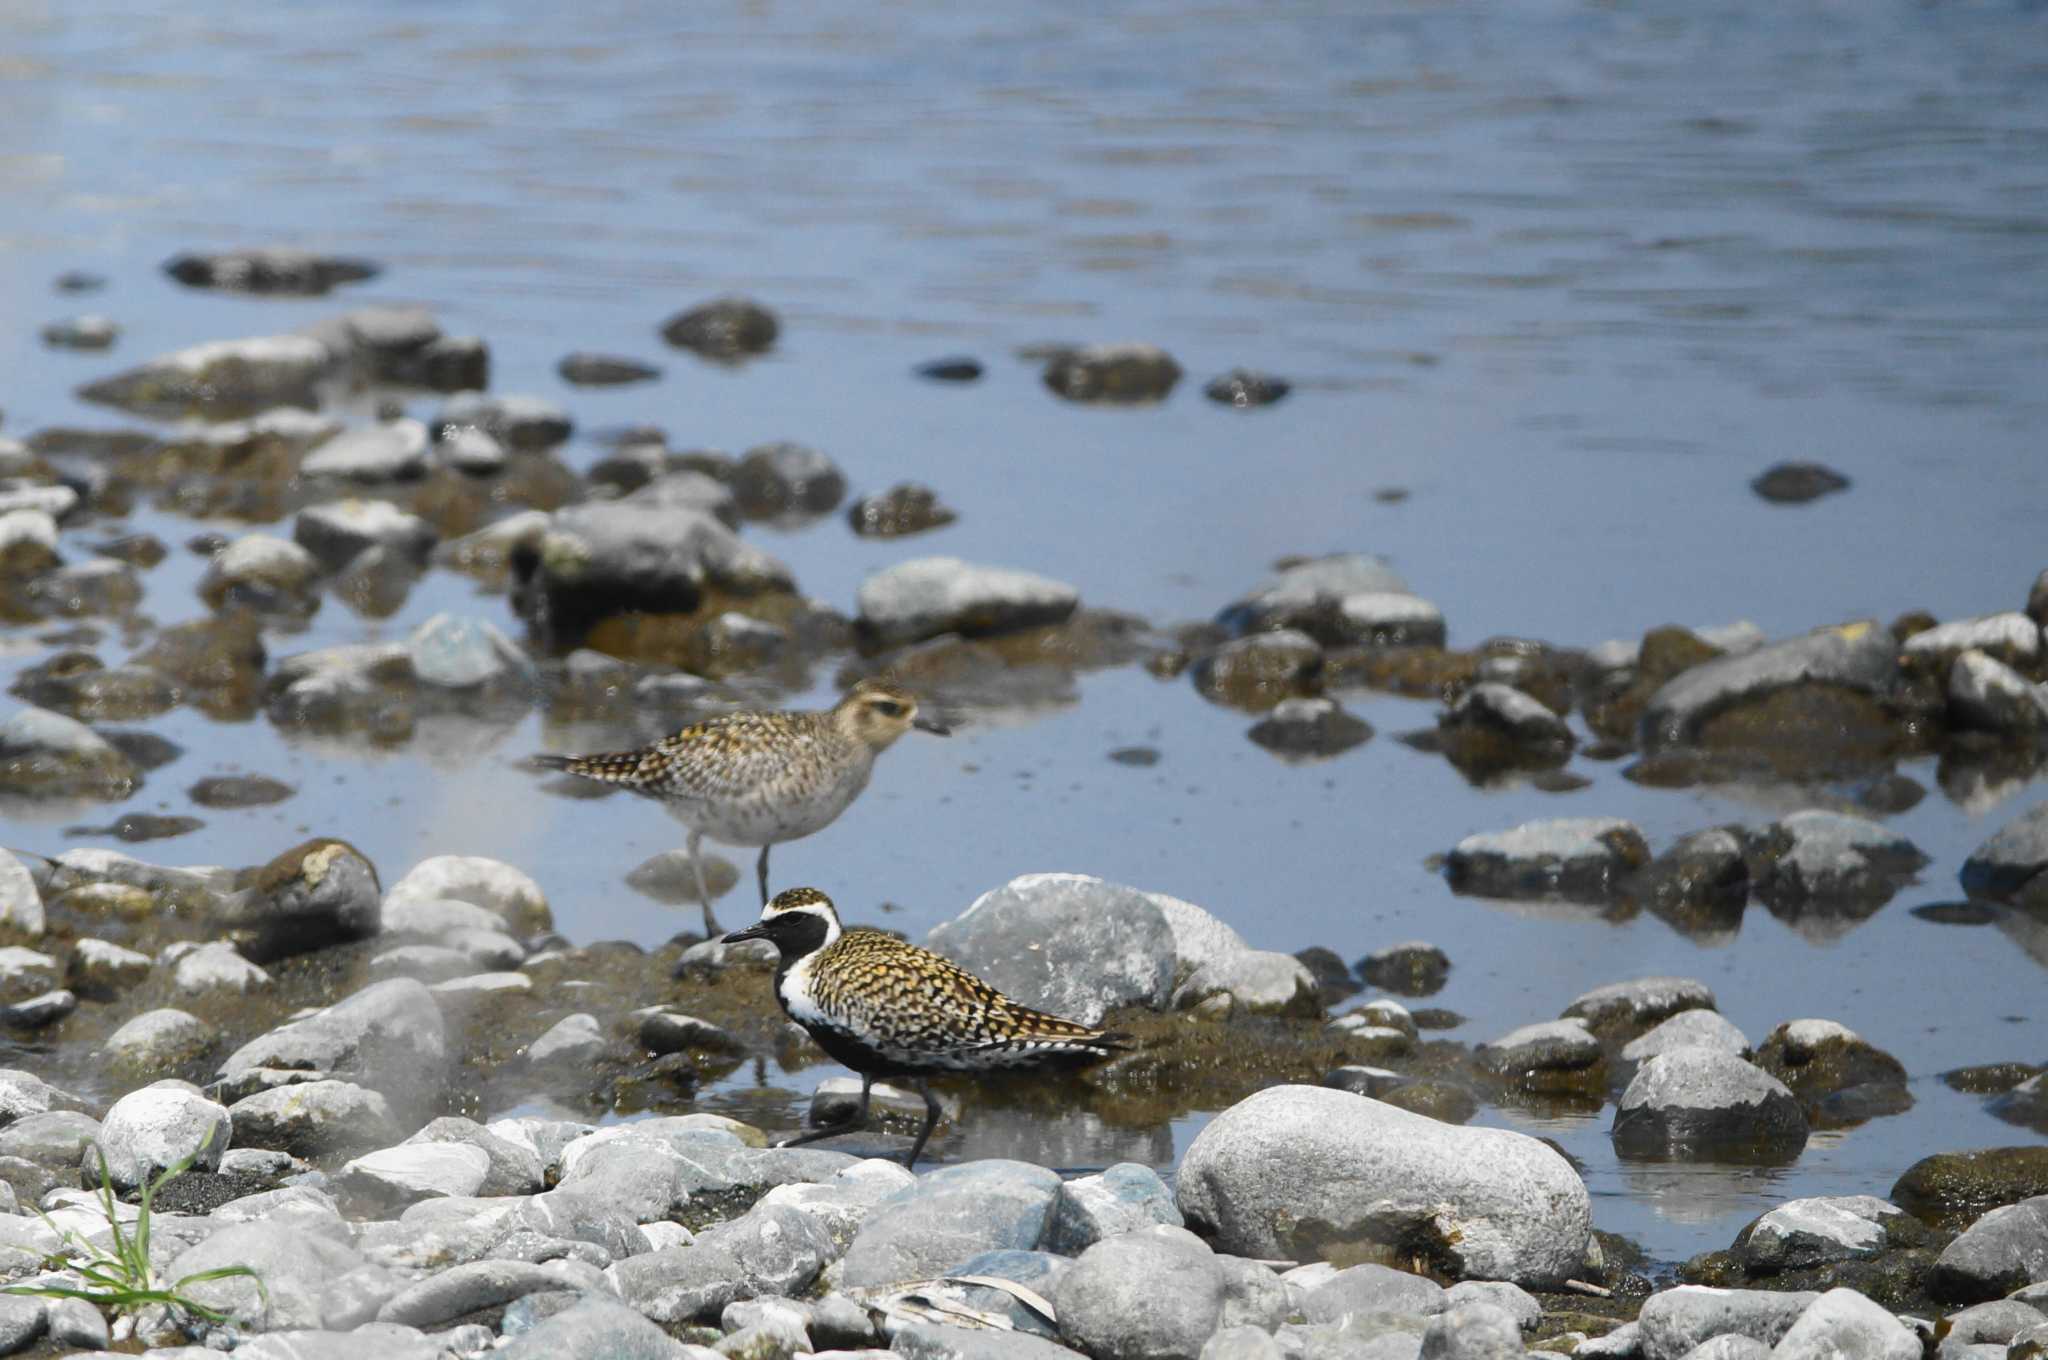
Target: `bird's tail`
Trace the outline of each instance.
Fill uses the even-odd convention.
[[[562,771],[585,778],[613,784],[638,785],[644,783],[643,765],[648,753],[644,751],[632,751],[569,756],[539,753],[531,758],[531,764],[539,770]]]
[[[532,768],[545,771],[572,771],[577,758],[554,754],[534,754],[528,762]]]

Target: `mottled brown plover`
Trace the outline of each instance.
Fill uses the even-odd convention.
[[[867,1121],[872,1083],[880,1077],[907,1078],[925,1100],[926,1119],[904,1163],[913,1167],[938,1119],[939,1107],[926,1082],[934,1074],[1083,1067],[1122,1052],[1124,1037],[1027,1008],[938,954],[871,928],[843,929],[831,899],[815,888],[794,888],[777,895],[754,926],[725,936],[725,942],[769,939],[781,953],[773,987],[780,1006],[835,1060],[861,1076],[859,1108],[851,1119],[783,1142],[787,1147],[849,1132]]]
[[[941,735],[950,731],[943,723],[921,716],[915,698],[895,685],[862,680],[829,710],[812,711],[735,712],[693,724],[647,747],[627,751],[576,756],[536,756],[535,765],[623,787],[658,801],[689,829],[688,850],[694,865],[708,935],[718,934],[700,857],[704,838],[735,846],[759,846],[758,875],[762,905],[768,904],[768,859],[773,844],[806,837],[833,822],[866,786],[876,757],[912,727]]]

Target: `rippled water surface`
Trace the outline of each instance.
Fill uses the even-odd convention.
[[[493,388],[562,400],[580,425],[563,458],[588,467],[606,427],[658,423],[676,448],[800,440],[829,452],[859,491],[924,480],[961,513],[953,528],[897,543],[855,539],[837,516],[795,532],[749,529],[816,597],[847,611],[864,574],[931,551],[1034,569],[1162,624],[1210,616],[1290,552],[1378,551],[1447,614],[1455,646],[1506,633],[1580,647],[1661,624],[1753,620],[1773,635],[1924,607],[1944,619],[2017,607],[2040,567],[2048,480],[2048,12],[2033,4],[1622,4],[944,5],[119,5],[0,3],[0,429],[116,422],[72,397],[76,384],[186,343],[287,329],[368,301],[415,301],[493,347]],[[1434,707],[1386,697],[1347,700],[1380,737],[1326,764],[1284,766],[1242,737],[1250,720],[1134,669],[1084,676],[1075,701],[902,743],[837,825],[776,853],[777,882],[825,885],[851,914],[919,933],[1020,871],[1082,870],[1201,902],[1265,947],[1331,946],[1346,958],[1417,936],[1447,949],[1464,1040],[1550,1016],[1589,985],[1664,971],[1703,978],[1752,1039],[1799,1015],[1841,1019],[1907,1063],[1916,1108],[1814,1141],[1794,1167],[1771,1173],[1620,1165],[1605,1138],[1610,1116],[1481,1115],[1555,1137],[1586,1162],[1599,1225],[1634,1235],[1664,1261],[1719,1245],[1771,1201],[1805,1193],[1879,1192],[1924,1152],[2029,1140],[1935,1078],[1962,1063],[2048,1056],[2041,942],[1916,919],[1907,908],[1959,895],[1952,875],[1974,844],[2041,796],[2024,780],[1951,800],[1926,761],[1904,768],[1933,792],[1893,823],[1934,857],[1919,887],[1839,937],[1811,940],[1755,909],[1734,941],[1704,948],[1654,922],[1510,910],[1453,896],[1424,860],[1469,833],[1552,815],[1626,815],[1660,848],[1681,832],[1804,806],[1812,790],[1650,791],[1580,757],[1581,791],[1474,790],[1446,763],[1391,738],[1433,722]],[[301,786],[280,808],[201,814],[204,830],[139,850],[163,862],[248,864],[313,831],[351,838],[391,876],[435,852],[503,856],[537,875],[571,938],[658,941],[695,920],[626,890],[622,873],[679,838],[656,808],[548,798],[510,763],[550,742],[535,718],[504,728],[431,724],[400,751],[310,744],[181,711],[146,725],[185,747],[131,805],[180,813],[201,775],[246,768]],[[182,290],[157,269],[175,251],[289,243],[380,260],[383,276],[324,299],[248,299]],[[1035,341],[1158,342],[1190,375],[1161,406],[1110,411],[1060,403],[1013,351]],[[785,320],[772,356],[728,370],[664,349],[655,327],[679,308],[725,291],[759,296]],[[1170,1163],[1201,1117],[1140,1135],[982,1124],[945,1151]],[[447,607],[513,625],[504,603],[440,572],[381,623],[329,606],[272,652],[388,637]],[[553,367],[572,348],[642,355],[667,367],[662,383],[601,392],[565,387]],[[1803,508],[1767,505],[1746,484],[1780,460],[1825,461],[1854,488]],[[1205,378],[1241,363],[1293,379],[1288,401],[1242,414],[1201,399]],[[37,328],[77,310],[106,311],[125,328],[112,356],[44,350]],[[146,611],[164,623],[198,615],[198,560],[178,550],[151,574]],[[4,842],[53,853],[98,808],[0,824]],[[989,376],[961,389],[918,382],[915,363],[954,351],[981,355]],[[34,629],[0,635],[0,679],[42,656]],[[51,280],[67,268],[105,274],[103,294],[61,297]],[[133,522],[177,545],[201,526],[142,513]],[[1130,744],[1162,753],[1145,769],[1106,759]]]

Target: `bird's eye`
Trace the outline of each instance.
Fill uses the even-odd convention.
[[[902,716],[905,710],[901,703],[891,700],[876,700],[872,706],[876,712],[892,718]]]

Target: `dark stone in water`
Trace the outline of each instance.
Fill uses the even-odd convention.
[[[1161,757],[1161,753],[1155,748],[1140,746],[1118,748],[1109,753],[1109,759],[1118,764],[1134,767],[1148,767],[1156,765]]]
[[[1375,733],[1372,727],[1324,696],[1285,699],[1275,705],[1269,716],[1248,730],[1249,740],[1285,759],[1300,761],[1332,757],[1365,742]]]
[[[1872,812],[1883,815],[1903,813],[1917,805],[1926,795],[1925,787],[1910,777],[1895,772],[1876,777],[1857,794],[1857,804]]]
[[[1324,1005],[1331,1005],[1359,991],[1360,987],[1351,970],[1335,952],[1325,947],[1311,946],[1295,953],[1294,957],[1306,967],[1315,979]]]
[[[1925,904],[1911,909],[1910,915],[1938,925],[1965,926],[1981,926],[1995,924],[2000,914],[1996,908],[1980,902],[1963,901]]]
[[[187,795],[200,806],[218,809],[229,809],[268,805],[286,800],[295,794],[295,788],[280,781],[259,775],[245,776],[213,776],[202,779],[190,787]]]
[[[1466,1017],[1456,1011],[1439,1007],[1428,1007],[1412,1009],[1411,1014],[1419,1030],[1444,1031],[1458,1028],[1466,1023]]]
[[[225,534],[214,531],[207,531],[194,535],[185,541],[185,546],[188,551],[198,556],[209,557],[216,555],[226,547],[229,541]]]
[[[1452,963],[1441,949],[1425,943],[1414,943],[1381,950],[1360,960],[1356,966],[1358,974],[1368,982],[1387,991],[1406,996],[1427,996],[1439,991],[1445,985]],[[1417,1011],[1417,1025],[1426,1028],[1420,1017]]]
[[[163,271],[186,286],[252,293],[310,296],[324,294],[336,285],[368,280],[382,271],[374,262],[354,258],[322,256],[296,249],[250,249],[211,254],[182,253],[165,262]]]
[[[2048,1070],[2026,1062],[2013,1061],[1978,1065],[1956,1069],[1941,1074],[1941,1080],[1952,1089],[1967,1094],[1992,1095],[2005,1093]]]
[[[1824,495],[1845,490],[1851,485],[1849,479],[1823,465],[1815,463],[1783,463],[1775,465],[1753,480],[1751,486],[1758,496],[1773,503],[1792,504],[1809,502]]]
[[[1167,352],[1151,345],[1127,344],[1091,347],[1059,353],[1049,361],[1041,377],[1048,388],[1070,401],[1120,404],[1152,402],[1166,398],[1183,371]]]
[[[918,376],[934,381],[964,383],[978,380],[984,373],[983,366],[979,360],[968,356],[950,356],[926,362],[918,366],[915,371]]]
[[[564,380],[574,384],[590,386],[610,386],[657,379],[663,374],[661,368],[627,357],[581,352],[576,352],[565,357],[558,363],[558,372]]]
[[[1922,1159],[1903,1174],[1886,1197],[1901,1208],[1939,1227],[1960,1228],[1990,1209],[2048,1193],[2048,1146],[2032,1145],[1936,1154]]]
[[[120,331],[118,325],[106,317],[89,315],[69,318],[42,327],[41,336],[46,345],[55,348],[94,351],[110,348],[118,338]]]
[[[729,363],[767,350],[773,346],[779,334],[779,322],[774,312],[746,298],[721,298],[694,307],[669,319],[662,327],[663,337],[672,345],[694,351],[704,357]]]
[[[123,536],[91,545],[91,550],[100,555],[147,569],[160,563],[167,554],[167,549],[161,540],[150,534],[144,533]]]
[[[139,731],[107,730],[99,734],[137,768],[145,771],[160,768],[182,756],[184,748],[167,739],[152,733]]]
[[[827,455],[802,444],[779,442],[748,449],[735,470],[731,488],[743,513],[752,518],[770,519],[786,515],[806,516],[825,513],[836,507],[846,494],[846,477]]]
[[[903,483],[878,496],[864,497],[849,508],[848,518],[853,531],[861,537],[898,537],[942,527],[957,520],[956,512],[940,503],[936,491],[916,483]]]
[[[1212,401],[1240,409],[1246,409],[1273,404],[1286,396],[1291,391],[1291,384],[1283,379],[1243,369],[1235,369],[1210,381],[1204,388],[1205,395]]]
[[[55,289],[61,292],[77,293],[97,291],[105,286],[107,281],[104,276],[87,271],[72,270],[60,274],[53,282]]]
[[[65,836],[109,836],[130,843],[175,837],[202,828],[205,824],[199,819],[187,816],[166,816],[133,813],[124,815],[111,824],[102,827],[74,826],[65,829]]]

